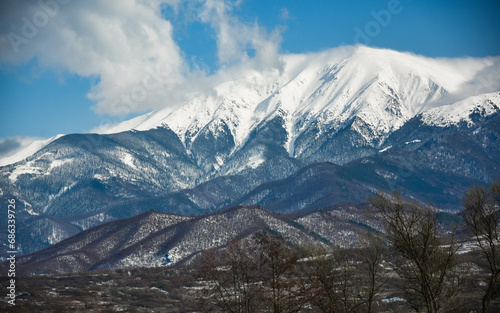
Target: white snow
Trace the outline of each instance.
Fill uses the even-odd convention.
[[[500,92],[492,93],[484,94],[477,96],[473,96],[454,103],[433,108],[423,113],[422,117],[425,123],[429,125],[444,127],[457,124],[464,121],[469,127],[473,126],[469,115],[475,112],[479,113],[484,116],[491,115],[500,110]]]
[[[379,153],[381,153],[386,151],[392,148],[392,146],[389,146],[387,147],[380,150],[379,149]]]
[[[55,168],[65,165],[65,164],[73,162],[74,160],[73,158],[69,158],[67,159],[55,160],[51,162],[50,166],[48,170],[45,174],[46,175],[50,175],[51,171]]]
[[[420,139],[416,139],[411,141],[405,142],[406,145],[413,143],[418,143],[422,141]]]
[[[265,158],[261,155],[263,154],[256,154],[258,155],[251,156],[248,161],[247,166],[253,169],[257,168],[257,167],[265,161]]]
[[[55,160],[51,163],[49,171],[55,168],[71,162],[75,160],[72,158],[68,158],[70,159]]]
[[[103,181],[107,180],[107,177],[101,174],[94,174],[93,178],[97,179],[98,180]]]
[[[314,122],[320,121],[320,132],[341,127],[355,116],[361,118],[371,129],[375,137],[395,130],[417,114],[422,113],[426,122],[432,125],[447,125],[465,118],[471,108],[470,99],[446,105],[438,104],[438,100],[444,96],[461,91],[463,86],[473,86],[476,74],[485,69],[496,66],[500,58],[487,58],[437,59],[383,49],[378,49],[360,46],[338,48],[318,53],[282,56],[283,71],[262,71],[250,70],[244,75],[217,86],[213,94],[196,96],[184,106],[176,110],[167,109],[147,114],[121,124],[107,131],[109,133],[132,129],[145,130],[168,125],[184,142],[187,135],[194,137],[207,125],[215,134],[222,120],[226,123],[235,139],[237,146],[243,144],[252,130],[264,121],[280,116],[284,119],[288,137],[285,146],[290,155],[298,154],[294,147],[295,139]],[[485,105],[488,114],[499,109]]]
[[[134,163],[134,158],[131,154],[125,153],[121,158],[122,163],[123,163],[128,166],[134,169],[137,169],[136,165]]]
[[[34,161],[30,161],[25,164],[17,166],[14,170],[9,176],[9,180],[13,183],[15,183],[20,175],[29,174],[39,175],[43,174],[43,169],[34,165]]]
[[[37,216],[40,214],[36,212],[33,209],[32,205],[26,201],[24,200],[22,200],[23,204],[24,204],[25,212],[26,212],[31,215]]]
[[[401,302],[405,302],[407,301],[403,298],[399,297],[390,297],[392,298],[388,298],[382,299],[382,302],[386,303]]]
[[[42,168],[35,165],[35,161],[30,161],[23,164],[17,165],[9,176],[9,180],[13,183],[15,183],[20,175],[28,174],[39,175],[50,175],[51,170],[52,170],[63,165],[75,161],[71,158],[69,159],[55,160],[51,162],[50,167],[47,169]]]
[[[16,163],[25,159],[37,152],[55,140],[59,138],[64,135],[61,134],[48,139],[34,141],[24,148],[14,154],[0,159],[0,166],[4,166]]]

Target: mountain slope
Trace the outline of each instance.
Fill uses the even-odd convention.
[[[170,226],[189,219],[189,217],[180,216],[168,214],[161,214],[151,211],[133,218],[110,222],[82,232],[77,235],[66,240],[62,243],[41,251],[37,254],[33,254],[24,256],[19,259],[19,264],[35,264],[34,266],[41,269],[49,268],[55,272],[74,272],[87,270],[98,260],[108,257],[117,253],[122,250],[134,245],[150,235]]]
[[[288,55],[283,58],[283,71],[263,72],[251,71],[242,77],[218,86],[215,95],[197,97],[180,109],[171,113],[167,110],[154,113],[139,118],[134,122],[128,122],[108,131],[115,132],[131,129],[148,130],[165,124],[175,131],[187,146],[199,135],[207,131],[220,130],[220,122],[225,123],[233,138],[236,146],[242,145],[253,129],[281,114],[286,116],[286,130],[291,136],[288,141],[287,151],[292,155],[297,155],[291,143],[318,121],[322,127],[331,126],[337,129],[357,116],[381,135],[399,127],[406,121],[423,110],[427,104],[439,99],[443,95],[457,92],[460,88],[474,80],[476,74],[485,69],[498,67],[498,59],[466,59],[453,61],[427,58],[393,51],[358,46],[332,50],[310,55]],[[463,66],[457,68],[458,63]]]
[[[176,111],[166,110],[147,114],[121,124],[104,134],[75,134],[60,137],[26,159],[0,168],[0,187],[2,192],[18,200],[21,215],[45,230],[35,248],[28,240],[21,245],[24,254],[52,243],[53,228],[41,224],[55,222],[45,217],[55,217],[66,235],[118,218],[130,217],[151,209],[174,213],[197,214],[221,209],[236,204],[264,203],[276,211],[309,210],[345,201],[364,202],[368,194],[379,188],[401,188],[420,200],[432,199],[449,209],[456,209],[465,185],[475,183],[487,183],[498,177],[498,115],[500,111],[500,95],[499,91],[481,94],[475,92],[500,90],[500,86],[481,86],[481,75],[499,69],[500,58],[432,59],[405,53],[357,46],[341,48],[310,55],[285,55],[281,70],[260,71],[249,70],[242,76],[218,85],[213,93],[197,96]],[[323,172],[317,171],[309,179],[311,185],[315,179],[326,182],[313,190],[305,184],[295,183],[291,177],[300,178],[307,168],[328,168]],[[341,166],[328,177],[333,165],[312,165],[326,162]],[[343,183],[351,192],[339,190]],[[75,227],[70,231],[63,223],[69,223]],[[406,178],[408,166],[413,174]]]
[[[17,261],[23,274],[34,273],[50,273],[75,272],[108,268],[127,268],[139,266],[151,267],[188,261],[203,250],[223,248],[229,241],[246,239],[259,231],[269,231],[284,236],[292,243],[319,241],[342,246],[361,245],[360,238],[371,228],[380,229],[379,223],[367,221],[361,210],[354,207],[346,208],[335,208],[300,216],[283,216],[258,207],[242,206],[207,215],[186,217],[151,211],[133,218],[115,221],[89,229],[44,250],[20,257]],[[318,220],[317,214],[328,214],[328,219]],[[314,232],[321,225],[320,231],[327,239]]]

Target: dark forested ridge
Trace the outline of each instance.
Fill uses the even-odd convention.
[[[391,312],[395,311],[438,312],[496,312],[500,307],[497,290],[500,286],[500,253],[498,249],[500,241],[500,183],[492,183],[489,188],[478,186],[470,188],[463,200],[464,208],[459,214],[446,213],[433,206],[406,199],[398,193],[378,193],[368,199],[370,204],[364,207],[345,205],[306,213],[282,215],[259,207],[241,206],[202,216],[182,216],[151,211],[132,218],[115,221],[89,229],[44,250],[20,257],[18,261],[20,273],[32,275],[19,278],[23,292],[18,296],[19,310],[25,309],[70,307],[75,311],[135,310],[143,312],[198,312]],[[1,285],[8,283],[7,278],[2,278]]]

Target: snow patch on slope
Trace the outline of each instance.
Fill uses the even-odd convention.
[[[52,170],[55,168],[60,167],[68,163],[72,163],[75,159],[73,158],[69,158],[67,159],[55,160],[51,162],[50,166],[48,170],[45,174],[46,175],[50,175]]]
[[[44,169],[34,165],[34,161],[30,161],[25,164],[17,166],[12,172],[9,176],[9,180],[14,184],[17,180],[19,176],[27,174],[38,175],[39,175],[43,174],[44,170]]]
[[[131,155],[127,153],[124,153],[121,157],[121,162],[129,167],[134,168],[132,169],[137,169],[136,164],[135,166],[134,160],[135,158]]]
[[[254,169],[255,169],[261,164],[265,161],[265,159],[262,154],[258,154],[260,155],[255,155],[250,157],[247,164],[247,167]]]

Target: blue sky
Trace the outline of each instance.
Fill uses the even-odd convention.
[[[255,55],[261,46],[272,46],[279,54],[314,52],[342,45],[359,43],[402,51],[409,51],[431,57],[480,57],[500,55],[500,1],[391,0],[387,1],[362,0],[309,1],[295,0],[271,0],[222,1],[214,0],[189,1],[175,0],[163,1],[162,7],[142,5],[131,0],[126,2],[114,1],[61,2],[51,1],[57,4],[51,12],[38,7],[31,1],[18,1],[17,5],[0,4],[0,106],[0,138],[22,136],[47,138],[62,133],[86,132],[101,124],[117,122],[158,107],[146,105],[147,99],[138,106],[130,107],[123,116],[109,105],[130,86],[144,75],[143,68],[153,67],[158,63],[167,66],[162,79],[172,84],[172,90],[154,91],[157,99],[166,99],[175,90],[183,91],[181,85],[199,73],[210,75],[225,67],[229,67]],[[39,18],[37,32],[34,37],[17,44],[18,52],[14,51],[8,35],[12,33],[21,35],[24,20],[34,21],[35,16]],[[144,26],[149,27],[151,37],[147,40],[142,38]],[[142,63],[135,62],[147,53]],[[183,101],[178,96],[171,101]]]

